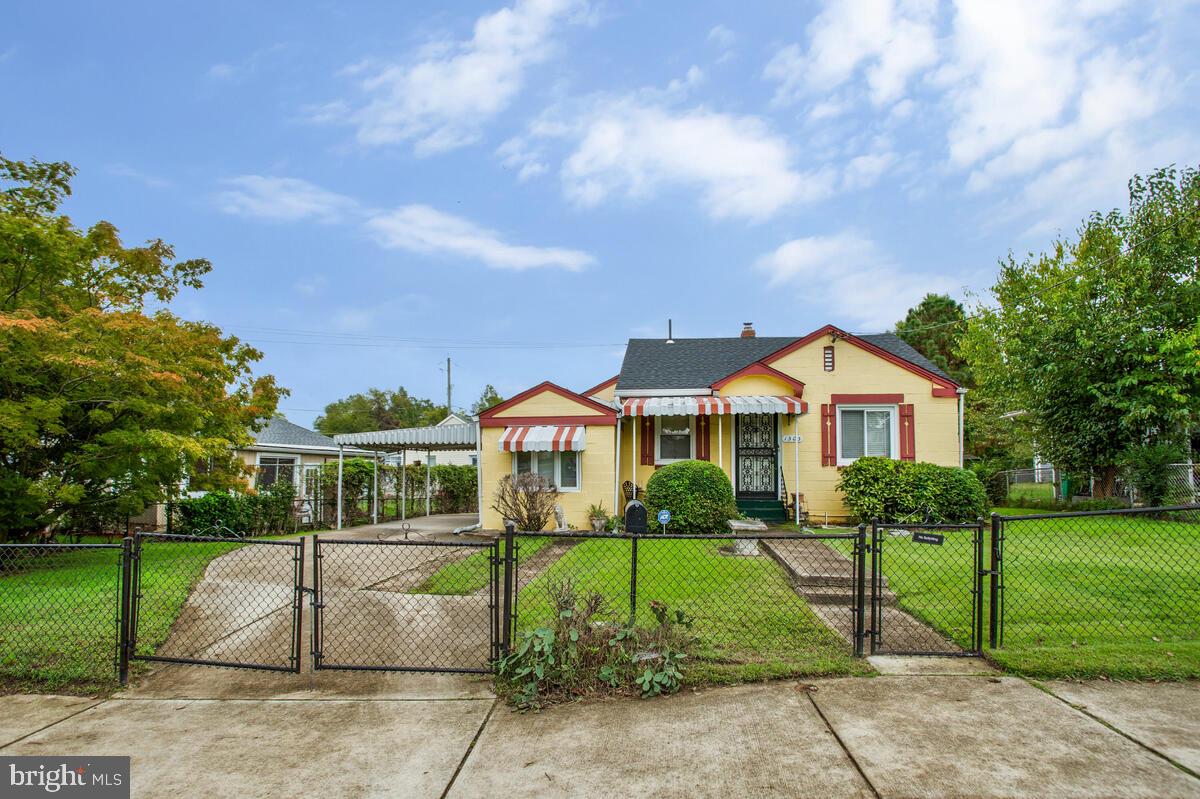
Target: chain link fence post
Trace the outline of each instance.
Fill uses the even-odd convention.
[[[992,512],[991,517],[991,557],[989,573],[990,579],[989,602],[989,648],[994,649],[999,648],[1001,639],[999,633],[1001,622],[999,600],[1001,586],[1000,580],[1002,557],[1002,520],[998,513]]]
[[[505,520],[505,548],[503,570],[503,594],[502,611],[503,615],[502,626],[501,651],[502,656],[506,656],[510,653],[513,633],[513,621],[512,616],[514,587],[513,583],[515,552],[515,522]]]
[[[866,631],[866,572],[868,544],[865,523],[860,523],[857,528],[858,537],[855,542],[855,589],[856,593],[855,608],[854,634],[855,656],[860,657],[864,656]]]

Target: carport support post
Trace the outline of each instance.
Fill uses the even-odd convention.
[[[337,492],[337,512],[336,516],[337,524],[337,529],[342,529],[343,525],[343,472],[344,450],[343,446],[339,443],[338,450]]]
[[[401,450],[401,464],[400,468],[401,474],[401,512],[400,517],[402,521],[406,520],[407,503],[406,488],[407,463],[406,462],[407,448]]]
[[[372,499],[372,524],[378,524],[378,501],[379,497],[378,482],[378,452],[376,451],[374,455],[373,468]]]
[[[428,448],[426,451],[425,468],[426,473],[425,486],[425,515],[427,518],[430,514],[431,505],[430,500],[430,484],[431,470],[429,461],[431,452]]]

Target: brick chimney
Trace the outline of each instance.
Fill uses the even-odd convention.
[[[741,338],[752,338],[757,335],[752,322],[744,322],[741,334]]]

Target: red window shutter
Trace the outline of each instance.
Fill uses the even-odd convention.
[[[654,461],[654,422],[653,417],[647,416],[641,417],[641,465],[653,465]]]
[[[821,459],[822,466],[837,466],[836,418],[836,406],[831,404],[821,404]]]
[[[899,408],[900,424],[899,438],[900,442],[900,460],[915,461],[915,435],[914,406],[910,404],[901,404]]]
[[[697,459],[706,461],[709,460],[709,417],[706,415],[700,415],[696,417],[696,433],[697,439],[695,449]]]

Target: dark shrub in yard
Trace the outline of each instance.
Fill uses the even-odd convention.
[[[435,487],[433,501],[436,513],[463,513],[475,510],[477,499],[477,468],[469,465],[447,465],[431,466],[431,477]]]
[[[528,473],[514,475],[504,475],[499,482],[492,507],[502,518],[513,522],[518,530],[527,531],[540,531],[549,523],[554,513],[554,507],[559,495],[557,489],[540,475]]]
[[[989,504],[993,506],[1003,506],[1008,498],[1008,481],[1003,468],[991,462],[985,461],[979,461],[972,464],[970,468],[984,486]]]
[[[726,531],[726,520],[737,517],[738,513],[730,480],[718,465],[705,461],[687,460],[664,466],[653,474],[647,484],[645,499],[649,520],[653,522],[660,509],[669,509],[672,515],[669,532],[710,534]]]
[[[965,469],[865,456],[843,469],[838,488],[845,496],[846,503],[856,518],[865,522],[877,517],[885,522],[906,521],[926,521],[945,523],[970,522],[984,515],[988,507],[987,496],[983,485],[975,474]]]
[[[1129,480],[1136,488],[1144,505],[1149,506],[1161,506],[1177,499],[1185,499],[1190,497],[1190,492],[1184,482],[1182,496],[1172,496],[1172,483],[1173,465],[1185,461],[1185,455],[1179,447],[1173,444],[1147,444],[1129,448],[1122,456],[1121,464]]]

